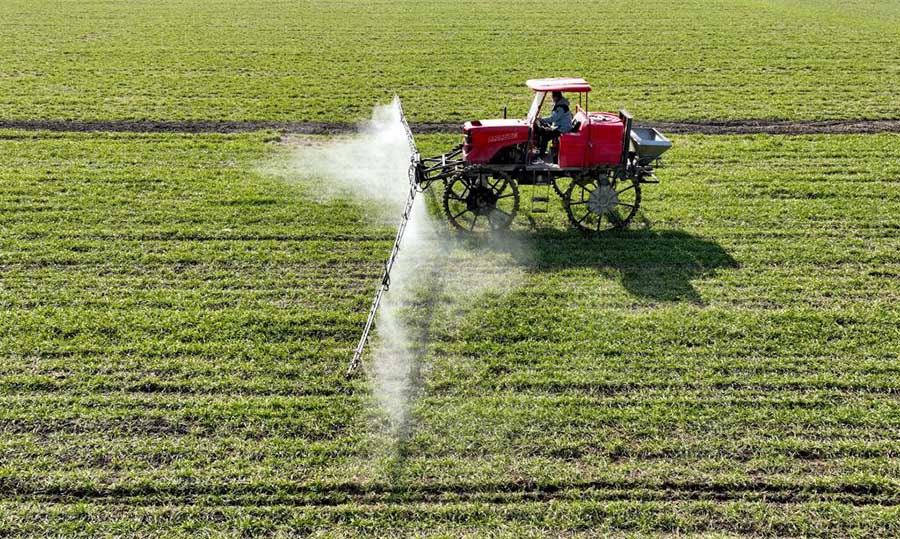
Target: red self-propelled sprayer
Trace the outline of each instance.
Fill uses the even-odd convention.
[[[401,108],[400,115],[410,144],[409,194],[393,248],[387,262],[362,335],[346,374],[351,374],[358,366],[382,296],[390,284],[390,272],[396,259],[416,193],[439,181],[443,183],[442,205],[446,217],[452,226],[469,234],[508,229],[520,209],[519,185],[533,185],[530,213],[546,213],[551,187],[560,197],[570,223],[576,228],[595,233],[627,227],[640,207],[642,184],[658,183],[653,169],[661,155],[671,147],[671,142],[654,128],[634,126],[631,115],[625,109],[616,113],[588,111],[588,96],[592,87],[582,78],[529,79],[526,84],[535,94],[525,119],[497,119],[468,121],[463,126],[463,142],[440,156],[422,158]],[[578,95],[579,103],[574,107],[570,130],[555,137],[548,159],[537,159],[538,134],[548,130],[541,117],[547,95],[554,92]]]

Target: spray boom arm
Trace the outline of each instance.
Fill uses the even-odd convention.
[[[444,180],[460,170],[464,165],[464,161],[461,157],[462,153],[462,143],[452,149],[448,153],[433,157],[422,158],[416,153],[411,172],[414,176],[413,181],[422,189],[427,188],[432,182]]]
[[[374,323],[375,317],[383,295],[390,287],[390,273],[398,256],[402,239],[411,214],[414,200],[421,184],[419,180],[422,167],[422,161],[412,133],[404,114],[399,97],[395,95],[394,102],[399,111],[400,119],[405,129],[410,149],[410,164],[408,173],[409,179],[409,191],[393,246],[385,265],[381,281],[372,303],[364,329],[346,373],[349,378],[361,363],[362,354]]]

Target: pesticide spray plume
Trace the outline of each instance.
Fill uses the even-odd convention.
[[[361,337],[347,370],[348,375],[358,371],[370,333],[375,333],[365,370],[371,377],[374,395],[395,436],[408,426],[409,410],[422,383],[422,361],[431,338],[432,320],[440,308],[457,308],[476,299],[487,290],[505,291],[514,287],[523,273],[519,264],[497,261],[497,253],[510,253],[510,249],[494,249],[496,243],[504,240],[493,238],[479,248],[468,244],[457,250],[443,223],[436,222],[430,215],[423,196],[418,195],[411,165],[419,159],[418,150],[405,118],[399,98],[395,97],[391,104],[375,107],[371,120],[360,125],[357,135],[333,139],[323,144],[305,145],[296,149],[292,159],[292,170],[316,181],[317,189],[327,197],[356,199],[367,209],[375,210],[370,217],[382,225],[388,216],[398,227],[393,247],[386,260]],[[442,323],[449,323],[448,317],[441,317]]]
[[[416,189],[410,167],[418,158],[418,150],[405,118],[399,97],[395,96],[391,104],[374,107],[372,119],[360,125],[356,135],[334,139],[324,144],[305,145],[296,149],[292,159],[292,170],[316,181],[318,189],[327,198],[349,198],[358,200],[370,212],[370,219],[383,224],[388,217],[399,226],[394,243],[386,262],[360,339],[347,370],[348,377],[359,368],[370,333],[377,323],[378,330],[377,347],[371,354],[375,396],[393,426],[401,425],[405,419],[418,358],[423,352],[427,336],[423,335],[419,324],[410,324],[408,315],[424,285],[437,275],[443,250],[436,239],[437,229]]]
[[[385,292],[390,288],[391,280],[391,272],[397,260],[407,227],[410,222],[418,188],[415,181],[415,166],[419,159],[419,153],[412,134],[404,115],[399,97],[395,95],[392,106],[397,115],[405,133],[410,153],[410,162],[407,173],[408,181],[408,192],[394,244],[385,266],[381,282],[374,299],[361,337],[347,371],[347,376],[351,376],[354,370],[358,367],[382,298]]]
[[[304,176],[317,180],[317,191],[326,199],[350,198],[368,202],[365,207],[385,211],[375,217],[395,217],[406,199],[409,183],[405,181],[410,162],[411,135],[407,130],[399,98],[395,96],[391,104],[374,107],[371,119],[360,124],[356,135],[337,137],[324,144],[309,145],[298,149],[293,156],[291,168]]]

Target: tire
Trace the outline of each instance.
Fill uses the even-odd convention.
[[[641,184],[628,179],[619,179],[611,174],[607,175],[601,174],[574,179],[564,195],[564,205],[566,213],[572,225],[584,231],[595,233],[609,230],[626,228],[635,216],[640,206],[641,196]]]
[[[519,194],[517,184],[508,174],[501,172],[470,173],[460,172],[446,180],[442,202],[445,215],[452,226],[458,230],[469,233],[481,233],[508,229],[519,210]]]

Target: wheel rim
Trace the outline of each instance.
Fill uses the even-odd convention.
[[[629,181],[622,181],[612,177],[603,177],[598,179],[584,179],[573,181],[566,192],[565,201],[566,212],[572,224],[581,229],[594,232],[625,227],[633,218],[637,212],[640,202],[640,184]]]
[[[509,228],[518,210],[519,204],[518,188],[515,182],[503,173],[469,175],[460,174],[450,178],[445,185],[443,201],[445,214],[452,225],[459,230],[476,233]]]
[[[569,178],[555,178],[552,183],[554,190],[560,198],[565,198],[565,194],[572,180]]]

